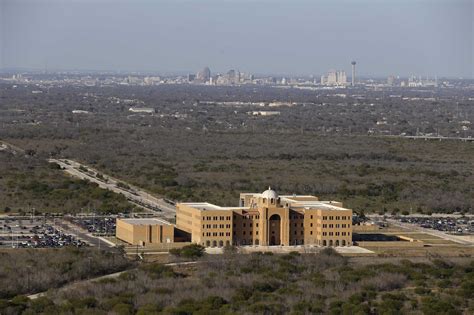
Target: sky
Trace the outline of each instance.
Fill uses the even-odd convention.
[[[351,60],[357,61],[357,70],[360,75],[376,76],[399,75],[441,76],[474,78],[474,0],[285,0],[166,0],[123,0],[0,0],[0,68],[45,69],[52,70],[97,70],[193,73],[208,65],[212,72],[223,72],[232,69],[258,74],[319,75],[331,69],[345,70],[350,77]]]

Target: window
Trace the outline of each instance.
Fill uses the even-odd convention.
[[[213,236],[217,236],[217,232],[213,232]]]
[[[323,220],[327,220],[327,216],[323,216]]]
[[[252,227],[252,223],[249,223],[249,227]]]
[[[294,234],[297,235],[297,231],[294,231]]]
[[[303,235],[304,235],[304,231],[301,231],[300,234]]]
[[[310,227],[313,227],[313,223],[310,223]]]
[[[305,224],[301,223],[301,227],[304,227],[304,225]]]
[[[310,231],[310,235],[313,235],[313,231]]]
[[[258,235],[258,231],[256,231],[255,234]]]
[[[234,222],[233,225],[234,229],[236,226],[236,224]]]
[[[312,216],[311,214],[310,219],[313,219],[313,215]]]
[[[243,235],[246,235],[246,231],[243,231]]]
[[[205,228],[205,225],[203,223],[203,228]]]
[[[203,231],[202,235],[205,236],[205,233]]]
[[[243,227],[246,227],[246,223],[243,223]]]
[[[259,223],[256,223],[256,227],[260,226],[259,225]]]
[[[338,216],[336,216],[336,220],[340,220],[340,217]]]

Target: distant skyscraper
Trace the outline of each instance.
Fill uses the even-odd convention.
[[[393,75],[389,75],[391,76],[388,76],[387,80],[387,84],[391,86],[393,86],[395,81],[395,77]]]
[[[196,76],[196,80],[198,80],[204,82],[208,82],[211,76],[211,72],[209,68],[210,67],[205,67],[204,69],[198,72]]]
[[[356,78],[355,79],[356,73],[356,68],[355,70],[356,62],[357,61],[353,61],[351,62],[352,68],[352,72],[351,85],[354,86],[355,86]]]

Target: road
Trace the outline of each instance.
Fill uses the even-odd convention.
[[[104,174],[96,170],[91,167],[72,160],[64,159],[49,159],[49,163],[55,163],[61,166],[65,172],[73,176],[81,179],[85,179],[98,184],[102,188],[124,195],[130,202],[145,209],[153,211],[160,214],[165,218],[171,219],[175,217],[176,211],[175,206],[165,201],[150,194],[144,190]],[[97,178],[96,174],[102,174],[103,179]],[[127,185],[124,187],[116,186],[120,183]]]
[[[461,238],[457,236],[448,234],[444,232],[426,228],[421,227],[415,224],[407,223],[403,223],[393,219],[387,219],[387,222],[396,226],[412,231],[416,231],[420,232],[441,238],[447,240],[455,242],[460,244],[473,246],[474,242],[469,240],[465,238]]]

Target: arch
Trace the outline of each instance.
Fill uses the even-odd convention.
[[[210,243],[211,244],[209,240],[207,241],[206,242],[206,247],[210,247]]]
[[[221,239],[219,242],[219,247],[223,247],[224,243]]]
[[[213,241],[212,242],[212,247],[216,247],[217,245],[217,241],[215,240]]]
[[[333,245],[333,240],[329,240],[329,246],[332,247]]]
[[[255,239],[255,245],[257,245],[258,247],[259,243],[259,239]]]
[[[269,219],[269,240],[270,240],[269,244],[270,246],[275,245],[280,245],[281,243],[280,235],[281,233],[281,219],[280,215],[276,214],[273,214]]]
[[[226,246],[230,246],[230,241],[228,239],[226,242]]]
[[[346,241],[344,240],[342,240],[342,246],[346,246]]]
[[[271,198],[270,200],[271,204],[274,204],[274,198]]]
[[[323,240],[322,244],[323,246],[327,246],[327,241],[325,240]]]
[[[340,243],[338,239],[337,241],[336,239],[335,244],[336,247],[339,246]]]

